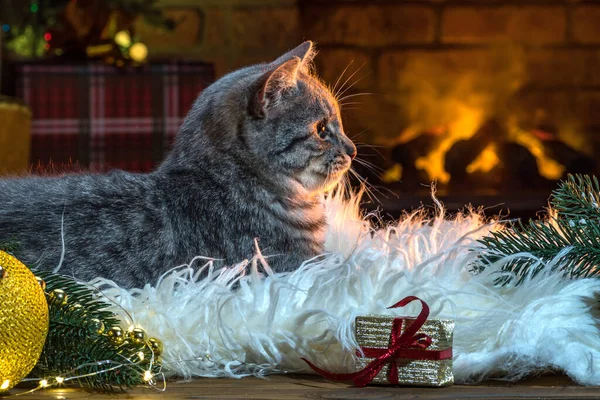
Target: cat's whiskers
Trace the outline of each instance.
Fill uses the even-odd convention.
[[[360,146],[362,148],[371,148],[376,149],[385,148],[388,146],[381,145],[377,145],[369,143],[363,142],[354,142],[356,146]]]
[[[349,102],[347,103],[341,103],[339,104],[340,108],[344,108],[347,109],[346,106],[353,105],[358,105],[365,104],[362,102]]]
[[[371,201],[376,201],[381,204],[381,202],[374,193],[375,191],[381,195],[386,198],[390,198],[380,189],[384,190],[393,196],[397,198],[399,196],[389,188],[383,187],[379,187],[372,184],[368,182],[368,180],[359,174],[353,169],[348,170],[356,179],[360,181],[365,188],[365,192],[369,197]]]
[[[349,169],[349,173],[359,181],[360,185],[364,187],[365,191],[365,193],[369,199],[371,201],[375,201],[379,202],[379,200],[375,194],[373,193],[372,186],[370,183],[353,169]]]
[[[386,158],[385,157],[379,150],[379,148],[385,148],[385,146],[380,146],[372,145],[365,143],[356,143],[355,141],[355,145],[358,150],[363,149],[371,149],[377,154],[361,154],[362,157],[373,157],[378,156],[382,158]]]
[[[367,95],[373,95],[373,93],[369,92],[360,92],[358,93],[350,94],[338,99],[338,101],[340,104],[344,104],[346,103],[342,103],[346,100],[355,97]],[[346,104],[348,104],[347,102]]]
[[[366,160],[362,159],[359,159],[357,156],[354,161],[368,169],[370,171],[376,174],[380,174],[382,173],[386,171],[382,168]]]
[[[367,76],[368,76],[368,74],[360,78],[351,84],[347,86],[346,86],[349,81],[366,65],[366,61],[354,71],[344,82],[340,87],[340,89],[335,92],[334,93],[335,98],[338,99],[342,96],[359,82]]]
[[[351,136],[350,132],[346,132],[346,135],[353,141],[354,141],[361,136],[370,130],[370,128],[365,128],[367,129],[364,129],[357,134],[352,134]]]
[[[350,61],[339,76],[331,90],[331,92],[335,95],[333,96],[337,98],[336,93],[337,87],[342,78],[350,66],[354,63],[354,59]]]

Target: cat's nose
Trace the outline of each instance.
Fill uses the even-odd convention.
[[[350,140],[345,138],[344,145],[346,153],[351,159],[352,160],[356,157],[357,153],[357,149],[353,142]]]

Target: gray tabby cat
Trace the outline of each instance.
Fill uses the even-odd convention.
[[[306,42],[271,63],[251,66],[226,75],[209,87],[199,96],[180,129],[171,153],[154,173],[140,174],[117,171],[106,174],[77,174],[58,177],[34,177],[0,180],[0,242],[11,239],[21,243],[17,257],[30,266],[51,270],[61,264],[60,272],[84,281],[99,276],[111,279],[125,287],[140,287],[147,283],[155,283],[158,277],[170,268],[189,262],[195,255],[221,259],[224,266],[252,257],[255,253],[255,238],[274,271],[288,271],[297,268],[305,260],[322,253],[326,223],[321,199],[323,192],[337,183],[348,169],[356,153],[355,145],[344,135],[338,105],[333,95],[311,72],[312,43]]]

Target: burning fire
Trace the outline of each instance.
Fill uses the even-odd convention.
[[[417,168],[426,172],[430,180],[445,183],[450,182],[451,176],[445,169],[444,164],[445,156],[455,143],[461,140],[469,139],[476,131],[475,118],[465,123],[456,125],[465,128],[465,130],[449,130],[448,134],[436,148],[428,154],[417,159],[415,164]],[[512,140],[524,147],[535,157],[540,175],[548,179],[558,180],[564,174],[565,167],[546,155],[541,140],[532,133],[524,130],[513,124],[509,130]],[[483,150],[472,163],[467,166],[466,171],[470,174],[477,172],[488,173],[502,162],[497,152],[497,145],[493,142]],[[402,167],[397,163],[384,174],[384,180],[389,182],[401,179]]]
[[[485,173],[489,172],[496,166],[500,163],[500,159],[497,153],[495,144],[489,144],[471,164],[467,166],[466,171],[471,174],[475,172],[480,171]]]
[[[466,105],[462,105],[462,117],[458,119],[453,123],[449,125],[445,136],[437,147],[427,155],[416,160],[416,167],[421,170],[425,170],[432,181],[437,181],[443,183],[448,183],[451,177],[444,167],[444,159],[445,155],[457,141],[471,138],[476,132],[479,127],[483,124],[485,116],[483,112],[479,110],[470,108]]]
[[[510,159],[503,160],[499,153],[504,153],[507,143],[515,143],[535,159],[539,175],[554,181],[564,175],[566,167],[550,156],[551,151],[557,151],[556,141],[583,154],[587,152],[586,137],[578,132],[577,125],[567,126],[569,115],[547,115],[544,110],[515,107],[519,91],[528,80],[525,56],[521,49],[508,46],[491,50],[471,61],[474,69],[463,69],[457,59],[463,54],[422,52],[407,60],[398,79],[398,88],[404,93],[396,99],[401,111],[403,121],[409,121],[408,126],[397,137],[377,137],[375,143],[397,150],[396,163],[381,176],[385,182],[399,181],[402,177],[403,170],[419,170],[425,172],[429,180],[445,184],[451,181],[451,172],[463,167],[461,163],[449,160],[463,157],[457,153],[447,160],[446,155],[459,141],[478,140],[471,146],[467,144],[464,148],[484,149],[478,154],[465,154],[465,160],[473,160],[466,167],[466,173],[492,174],[504,165],[512,167]],[[546,132],[525,126],[547,126],[554,126],[558,132]],[[498,127],[487,131],[487,123],[497,121]],[[486,73],[488,66],[495,73]]]
[[[537,137],[532,132],[528,132],[519,128],[513,121],[512,123],[509,123],[509,134],[513,141],[528,149],[531,154],[535,157],[540,175],[548,179],[557,180],[561,178],[565,170],[564,166],[550,158],[546,155],[543,147],[542,140]]]
[[[425,171],[431,181],[437,181],[441,183],[448,183],[452,176],[445,169],[445,157],[448,151],[459,141],[472,138],[485,121],[486,113],[480,110],[463,105],[461,117],[446,126],[444,130],[436,129],[431,129],[427,131],[430,135],[442,137],[437,146],[427,154],[418,158],[415,162],[416,168]],[[524,147],[535,157],[539,172],[542,177],[554,180],[559,179],[565,171],[565,167],[548,156],[544,149],[543,141],[553,139],[552,135],[541,131],[528,131],[520,128],[515,119],[509,119],[506,125],[508,140]],[[503,162],[497,152],[497,143],[490,143],[465,170],[470,174],[477,172],[488,173]],[[402,167],[397,163],[383,175],[384,181],[389,182],[401,180]],[[418,137],[415,127],[408,129],[402,133],[396,143],[404,143]]]

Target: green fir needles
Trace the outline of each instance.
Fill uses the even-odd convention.
[[[93,389],[106,391],[129,388],[137,385],[150,383],[160,375],[161,364],[159,358],[146,337],[134,337],[129,330],[121,330],[119,321],[112,312],[107,311],[108,304],[96,293],[86,285],[80,284],[67,277],[45,272],[35,271],[36,275],[45,281],[49,309],[50,325],[45,346],[38,362],[31,375],[37,378],[59,376],[66,379],[74,377],[68,381]]]
[[[160,353],[163,347],[159,340],[147,337],[142,329],[133,327],[121,328],[121,321],[108,309],[110,305],[99,291],[87,285],[78,283],[71,278],[54,273],[32,270],[45,291],[49,309],[49,329],[43,351],[34,369],[25,381],[37,383],[37,388],[74,384],[92,389],[106,391],[121,390],[142,384],[154,386],[164,381],[161,371]],[[18,244],[14,243],[0,243],[0,250],[12,253],[18,249]]]
[[[600,277],[600,186],[597,178],[584,175],[568,175],[566,181],[561,181],[558,188],[554,190],[550,198],[551,213],[548,219],[544,221],[530,220],[526,225],[519,221],[504,229],[494,232],[479,241],[485,246],[480,258],[479,270],[484,269],[489,264],[503,260],[502,271],[510,272],[496,282],[503,285],[512,282],[521,283],[528,277],[533,277],[545,268],[545,263],[560,255],[560,261],[555,268],[561,268],[558,272],[572,278]]]

